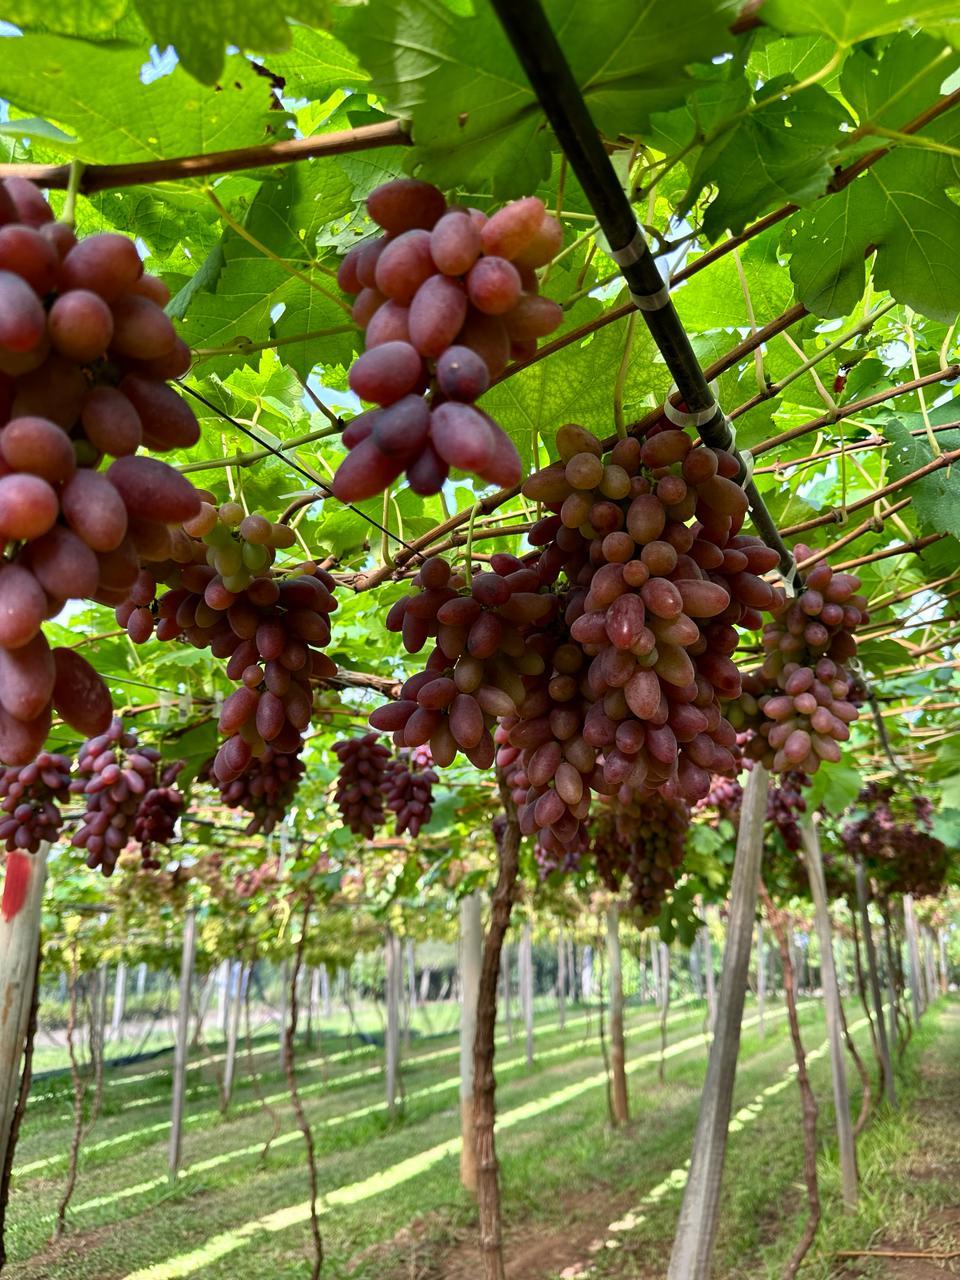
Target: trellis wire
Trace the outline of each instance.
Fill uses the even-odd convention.
[[[338,501],[330,487],[312,475],[295,461],[261,437],[253,430],[233,417],[195,389],[184,383],[178,383],[181,389],[203,404],[218,416],[245,434],[257,444],[302,476],[312,485],[322,490],[325,497]],[[398,535],[351,503],[341,503],[387,537],[392,538],[414,555],[420,555],[418,551]],[[225,469],[231,465],[229,460],[225,460],[223,464]]]

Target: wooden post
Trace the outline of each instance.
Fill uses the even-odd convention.
[[[228,1033],[230,1020],[230,994],[231,960],[223,960],[220,965],[217,982],[218,990],[217,1024],[223,1037],[226,1038]]]
[[[711,1047],[687,1182],[669,1266],[668,1280],[708,1280],[718,1220],[719,1200],[731,1110],[746,986],[752,943],[767,804],[768,773],[758,762],[749,774],[744,791],[731,891],[731,902],[721,980],[723,999],[719,1003],[715,1034]]]
[[[226,990],[227,1005],[230,1011],[227,1027],[227,1042],[223,1081],[223,1107],[228,1107],[231,1100],[235,1077],[236,1057],[243,1002],[243,991],[245,983],[245,965],[240,961],[231,963]],[[232,1005],[229,1001],[232,993]]]
[[[766,971],[763,928],[762,921],[756,923],[757,978],[758,1031],[761,1039],[765,1038]]]
[[[41,909],[47,871],[48,845],[44,843],[35,855],[17,850],[7,854],[0,911],[0,1171],[4,1171],[13,1156],[8,1149],[21,1086],[21,1068],[29,1024],[40,951]]]
[[[660,1008],[662,1001],[662,987],[660,977],[660,952],[658,939],[655,937],[651,942],[651,979],[653,990],[655,1007]]]
[[[576,962],[576,948],[572,937],[567,938],[567,963],[568,989],[572,1003],[577,1004],[580,999],[580,990],[578,986],[578,976]]]
[[[594,995],[593,966],[593,948],[589,945],[585,945],[582,952],[581,969],[581,989],[584,1002],[589,1004],[592,1000]]]
[[[661,941],[659,945],[660,961],[659,967],[662,988],[660,1020],[660,1058],[658,1068],[658,1077],[661,1085],[665,1084],[665,1055],[667,1040],[667,1024],[670,1001],[670,951],[666,944]]]
[[[557,976],[558,1014],[558,1025],[561,1030],[565,1028],[566,1006],[566,951],[563,933],[561,930],[557,946]]]
[[[623,997],[622,962],[619,928],[619,907],[616,902],[609,906],[606,914],[607,946],[609,977],[609,999],[612,1089],[612,1111],[616,1125],[626,1124],[629,1119],[629,1107],[625,1065],[624,1014]]]
[[[710,1035],[714,1035],[717,1015],[716,987],[713,962],[712,943],[707,912],[705,907],[703,916],[707,922],[701,931],[703,955],[703,964],[705,976],[707,1005],[707,1028]]]
[[[386,1096],[388,1116],[392,1120],[396,1118],[398,1089],[401,981],[402,960],[400,938],[389,928],[386,933],[385,948],[387,1019],[386,1034]]]
[[[939,981],[941,994],[946,995],[948,991],[948,971],[946,949],[946,937],[945,930],[941,928],[938,931],[937,939],[939,956]]]
[[[903,894],[904,921],[908,951],[909,969],[909,981],[914,1024],[918,1024],[923,1010],[921,986],[919,949],[913,895]]]
[[[111,1034],[114,1038],[122,1040],[127,974],[126,964],[122,961],[117,964],[114,986],[114,993],[111,1023]]]
[[[525,1047],[527,1066],[532,1067],[534,1059],[533,982],[532,929],[531,921],[525,921],[521,936],[519,969],[521,1008],[525,1031]]]
[[[930,931],[924,926],[923,931],[926,989],[926,999],[928,1006],[936,997],[936,979],[934,962],[933,939]]]
[[[476,1143],[474,1117],[474,1050],[476,1033],[477,1007],[483,944],[482,910],[480,894],[475,892],[463,898],[460,904],[460,963],[462,1000],[460,1018],[460,1099],[461,1133],[460,1178],[464,1187],[475,1194],[477,1185]]]
[[[896,1088],[885,1021],[875,947],[869,914],[869,901],[866,875],[862,862],[857,860],[855,868],[857,899],[862,932],[864,940],[870,990],[876,1018],[877,1033],[885,1094],[888,1104],[895,1109],[897,1105]]]
[[[171,1110],[171,1127],[168,1151],[168,1172],[171,1182],[176,1182],[181,1162],[181,1147],[189,1040],[190,1008],[192,981],[195,957],[196,922],[194,909],[189,907],[184,918],[178,1008],[173,1076],[173,1090]]]
[[[815,822],[808,819],[800,825],[815,911],[821,955],[821,985],[823,989],[830,1051],[831,1071],[842,1179],[843,1207],[852,1212],[858,1203],[858,1178],[855,1143],[851,1119],[841,1019],[840,999],[833,953],[830,920],[818,831]]]
[[[898,1048],[898,1039],[896,973],[893,950],[888,906],[884,904],[882,908],[884,951],[888,1005],[888,1023],[889,1033],[888,1038],[891,1057]]]

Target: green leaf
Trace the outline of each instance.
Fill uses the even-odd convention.
[[[317,99],[323,99],[336,89],[353,89],[363,91],[369,83],[370,76],[346,47],[326,30],[315,30],[305,26],[296,26],[291,29],[291,45],[287,51],[269,57],[269,70],[285,79],[284,92],[287,97]]]
[[[110,33],[128,9],[129,0],[62,0],[54,6],[42,0],[10,0],[4,7],[3,20],[26,30],[84,36],[89,39]]]
[[[30,35],[16,41],[16,56],[0,59],[0,95],[21,108],[51,120],[79,139],[67,147],[47,138],[47,145],[89,163],[132,162],[253,145],[286,133],[286,115],[269,111],[272,96],[268,83],[240,56],[229,58],[229,80],[221,89],[200,89],[180,67],[146,85],[140,80],[144,51],[124,44],[99,45],[59,36]]]
[[[0,134],[17,139],[26,138],[50,142],[65,147],[74,145],[76,141],[74,137],[45,120],[33,117],[22,117],[15,120],[0,123]]]
[[[443,186],[492,187],[497,196],[512,196],[533,190],[549,172],[551,141],[531,87],[489,4],[478,5],[473,17],[460,17],[439,0],[369,0],[335,10],[336,32],[372,75],[374,89],[392,113],[412,119],[417,148],[413,163],[422,165],[428,178]],[[599,128],[612,137],[645,130],[652,110],[665,110],[683,101],[690,83],[688,64],[708,61],[731,43],[726,28],[733,10],[727,0],[649,0],[640,10],[616,0],[596,0],[587,24],[575,0],[553,0],[545,8]]]
[[[855,49],[844,64],[841,80],[841,91],[857,115],[860,125],[870,124],[899,129],[938,99],[944,81],[959,64],[956,56],[945,57],[942,42],[924,33],[904,33],[882,46],[868,44]],[[876,138],[867,138],[865,146],[876,147]]]
[[[216,293],[196,292],[187,302],[183,315],[183,337],[194,348],[215,349],[237,343],[242,338],[253,344],[274,337],[284,340],[283,359],[304,376],[318,363],[349,363],[358,341],[348,314],[340,304],[336,285],[315,271],[317,231],[323,224],[351,208],[350,183],[337,166],[313,162],[287,167],[279,180],[264,183],[249,210],[244,228],[263,249],[232,231],[223,240],[224,268],[216,274]],[[203,375],[260,360],[258,351],[250,355],[240,351],[200,360]],[[296,342],[288,341],[300,334],[347,330]]]
[[[174,45],[183,68],[204,84],[214,84],[223,71],[226,45],[235,45],[241,49],[262,52],[287,49],[290,44],[290,28],[286,20],[288,16],[312,25],[321,25],[326,21],[328,7],[325,0],[255,0],[206,0],[201,4],[170,3],[166,0],[134,0],[137,11],[151,35],[160,47]]]
[[[872,247],[876,252],[874,284],[921,313],[949,323],[960,308],[960,222],[955,204],[944,194],[939,159],[925,153],[896,153],[882,160],[849,187],[790,219],[790,269],[800,300],[815,314],[826,317],[845,315],[858,303],[865,286],[864,256]]]
[[[923,532],[946,532],[960,538],[960,508],[957,497],[954,467],[942,467],[911,483],[909,493]],[[922,425],[922,417],[918,415],[903,415],[897,418],[890,418],[883,422],[883,433],[892,444],[888,454],[888,471],[891,480],[901,479],[934,460],[934,456],[926,435],[912,436],[911,429]],[[960,448],[960,430],[937,433],[937,442],[943,451]],[[948,405],[934,412],[934,419],[951,420],[956,416],[956,409]]]
[[[935,25],[944,31],[960,22],[955,3],[951,0],[885,0],[884,4],[872,0],[766,0],[763,9],[763,23],[789,34],[813,34],[829,36],[838,46],[846,47],[882,35],[893,34],[908,25],[926,26]]]
[[[837,149],[843,137],[840,128],[851,120],[844,108],[819,85],[811,86],[782,101],[780,94],[785,85],[780,82],[763,87],[766,100],[753,106],[736,125],[702,150],[692,177],[686,208],[707,185],[715,184],[718,189],[704,216],[704,232],[711,241],[727,230],[738,233],[750,219],[785,203],[805,203],[824,193],[832,175]]]
[[[613,389],[622,357],[626,333],[626,320],[608,326],[567,348],[562,358],[543,359],[496,385],[482,397],[481,406],[499,422],[517,446],[526,474],[536,456],[534,444],[537,433],[552,447],[555,432],[565,421],[577,422],[603,438],[613,432]],[[645,397],[656,388],[666,389],[666,371],[655,362],[653,344],[645,327],[637,325],[625,392],[626,418],[638,416]],[[589,298],[569,312],[571,323],[580,324],[597,315],[597,303]]]
[[[823,806],[829,815],[838,815],[855,800],[861,788],[862,780],[858,769],[842,762],[834,764],[824,763],[814,776],[809,790],[806,795],[808,812],[812,813]]]

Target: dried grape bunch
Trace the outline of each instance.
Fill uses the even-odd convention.
[[[43,842],[55,843],[59,836],[63,821],[61,807],[69,797],[71,761],[65,755],[43,752],[26,765],[0,768],[0,839],[9,853],[17,849],[36,854]]]
[[[385,234],[353,247],[342,261],[337,278],[342,289],[354,298],[353,319],[365,329],[366,349],[350,369],[350,387],[361,399],[378,406],[353,420],[342,435],[349,452],[334,478],[335,496],[351,503],[382,491],[405,470],[409,487],[423,496],[439,492],[452,466],[504,488],[517,484],[521,477],[520,459],[512,442],[495,421],[474,404],[511,358],[523,359],[535,352],[537,340],[555,330],[563,318],[559,304],[539,295],[536,269],[550,261],[562,245],[563,230],[536,196],[514,201],[489,217],[477,210],[448,205],[439,189],[415,179],[401,179],[379,186],[367,199],[368,212]]]
[[[85,812],[71,842],[87,851],[86,864],[92,868],[100,867],[104,876],[111,876],[120,854],[132,840],[141,804],[146,793],[157,786],[157,767],[161,757],[155,749],[140,746],[137,735],[124,729],[119,719],[114,718],[107,731],[83,742],[77,759],[77,775],[70,784],[70,791],[85,798]]]
[[[606,800],[597,815],[590,849],[600,876],[611,892],[619,893],[627,880],[630,888],[629,907],[637,910],[641,922],[649,921],[657,915],[663,902],[677,880],[684,857],[691,813],[685,802],[668,800],[656,793],[640,800],[629,788],[622,788],[617,795]]]
[[[293,544],[293,532],[259,514],[246,515],[237,503],[224,504],[219,510],[204,502],[198,517],[178,532],[177,559],[159,562],[142,571],[117,613],[117,619],[136,642],[144,642],[153,631],[161,641],[179,639],[227,660],[226,676],[240,685],[222,705],[218,726],[226,738],[212,766],[220,782],[231,782],[269,749],[281,756],[297,756],[314,710],[313,682],[336,674],[336,664],[321,651],[331,638],[329,615],[337,608],[332,576],[312,564],[285,575],[273,569],[277,549]],[[157,598],[159,581],[169,588]]]
[[[55,221],[40,191],[19,177],[0,181],[0,548],[0,760],[25,765],[41,751],[54,709],[81,734],[94,735],[107,730],[112,714],[107,688],[78,654],[66,660],[51,654],[41,627],[72,598],[117,605],[136,578],[143,550],[169,539],[167,525],[195,515],[201,500],[188,480],[161,460],[136,454],[141,446],[157,453],[191,446],[200,436],[193,411],[166,382],[186,372],[190,355],[162,308],[170,296],[162,281],[144,272],[134,241],[118,234],[97,234],[78,241],[71,228]]]
[[[433,760],[428,746],[420,746],[410,751],[402,749],[389,763],[383,777],[383,791],[387,809],[396,815],[396,835],[406,832],[415,838],[423,827],[428,824],[432,813],[432,787],[438,780],[438,775],[432,767]]]
[[[372,839],[375,832],[385,821],[383,802],[384,777],[391,752],[380,742],[378,733],[373,732],[354,739],[342,740],[334,744],[333,749],[339,760],[340,766],[335,795],[335,801],[348,828],[356,834]]]
[[[176,826],[186,807],[186,799],[175,783],[177,777],[184,767],[184,761],[174,761],[164,767],[155,787],[151,787],[142,798],[136,816],[133,829],[133,838],[140,845],[143,868],[150,870],[158,870],[161,864],[154,855],[154,845],[168,847],[175,838]]]
[[[866,596],[859,594],[860,579],[854,574],[836,573],[822,559],[807,573],[804,588],[796,600],[778,602],[773,620],[763,630],[764,662],[758,671],[745,677],[739,705],[730,714],[737,726],[755,730],[745,750],[750,758],[761,760],[775,773],[797,770],[812,776],[823,760],[839,762],[842,744],[850,738],[850,726],[859,716],[852,697],[854,678],[846,665],[856,654],[855,630],[869,619]],[[813,555],[809,547],[798,543],[794,552],[801,561]]]
[[[229,807],[247,812],[252,816],[244,832],[249,835],[257,833],[270,834],[281,821],[291,806],[305,769],[304,763],[298,753],[285,753],[268,746],[263,752],[253,758],[245,770],[238,776],[229,780],[221,781],[215,771],[214,761],[210,761],[200,775],[219,787],[221,801]]]

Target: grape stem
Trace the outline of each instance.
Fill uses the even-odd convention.
[[[86,166],[80,161],[75,159],[70,162],[66,197],[60,217],[60,221],[72,228],[75,224],[76,203]]]

